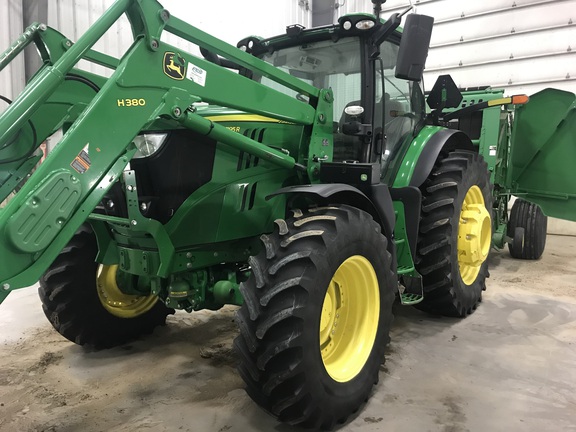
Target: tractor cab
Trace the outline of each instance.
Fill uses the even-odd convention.
[[[307,30],[299,26],[289,26],[286,34],[268,39],[248,38],[238,42],[240,48],[317,88],[331,89],[334,100],[332,106],[333,150],[333,162],[350,164],[355,163],[378,164],[381,176],[386,173],[387,167],[403,153],[402,149],[412,141],[424,124],[425,110],[423,90],[420,83],[422,70],[412,66],[420,62],[423,66],[429,41],[432,19],[427,16],[424,23],[419,22],[415,25],[424,31],[424,38],[411,39],[401,47],[402,33],[398,28],[402,14],[395,14],[387,21],[378,19],[372,14],[354,14],[341,17],[335,25]],[[249,73],[252,79],[301,101],[314,104],[310,97],[278,84],[265,76]],[[409,57],[407,51],[415,52],[422,46],[427,48],[419,52],[420,58]],[[414,17],[422,19],[420,15],[408,15],[408,22],[414,23]],[[398,64],[398,59],[403,59],[403,64]]]

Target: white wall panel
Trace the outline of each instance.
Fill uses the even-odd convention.
[[[162,5],[173,15],[208,33],[234,45],[242,38],[252,35],[268,37],[284,32],[287,25],[298,23],[310,28],[311,20],[310,2],[295,0],[270,1],[266,0],[253,0],[241,2],[230,0],[215,2],[193,2],[177,0],[161,0]],[[59,30],[75,42],[97,18],[112,4],[113,0],[49,0],[48,24]],[[118,57],[131,45],[132,38],[128,21],[124,16],[95,46],[97,50]],[[199,50],[191,44],[175,36],[164,32],[162,40],[199,56]],[[107,73],[103,67],[82,62],[81,67],[100,74]]]
[[[336,4],[336,14],[334,22],[337,22],[338,17],[346,14],[353,13],[358,13],[362,12],[367,13],[373,13],[373,3],[369,0],[335,0]]]
[[[383,5],[383,18],[412,4],[417,12],[435,17],[435,23],[425,77],[426,86],[430,88],[439,74],[450,73],[459,86],[466,87],[488,85],[505,88],[508,94],[521,93],[532,94],[548,86],[576,92],[576,0],[493,0],[473,1],[451,0],[390,0]],[[346,3],[338,8],[338,14],[370,10],[372,4],[370,0],[339,0]]]
[[[3,0],[0,5],[0,52],[4,52],[18,37],[23,31],[23,19],[21,0]],[[13,100],[20,92],[24,86],[25,75],[24,72],[24,56],[21,54],[10,63],[10,65],[0,72],[0,94]],[[0,103],[0,110],[7,105],[4,103]]]

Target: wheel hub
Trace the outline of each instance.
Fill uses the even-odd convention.
[[[134,318],[147,312],[152,308],[158,299],[155,295],[146,296],[132,295],[123,293],[119,287],[116,279],[118,270],[118,265],[101,265],[97,277],[97,288],[98,296],[103,306],[107,311],[116,316],[122,318]]]
[[[323,362],[327,372],[335,381],[342,382],[350,381],[362,370],[372,350],[378,326],[380,305],[379,286],[375,271],[370,262],[364,257],[357,255],[349,258],[342,263],[335,273],[328,287],[323,304],[320,320],[320,349]]]
[[[480,270],[482,263],[487,259],[491,244],[491,220],[489,212],[486,208],[482,192],[478,186],[474,185],[468,191],[465,197],[460,215],[460,220],[458,232],[458,260],[461,277],[465,284],[469,285],[474,282]]]

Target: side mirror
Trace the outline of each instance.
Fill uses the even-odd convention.
[[[395,74],[396,78],[414,81],[421,81],[429,48],[434,18],[425,15],[411,14],[406,19],[399,50]]]

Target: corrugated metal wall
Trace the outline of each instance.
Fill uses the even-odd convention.
[[[521,93],[532,94],[548,86],[576,92],[576,0],[493,0],[473,1],[451,0],[411,0],[417,12],[435,17],[435,23],[425,76],[426,86],[430,89],[439,74],[451,74],[460,88],[486,85],[505,88],[508,94]],[[357,11],[371,11],[372,5],[371,0],[339,0],[345,4],[338,8],[339,14]],[[410,0],[389,0],[383,7],[383,17],[388,17],[391,13],[398,12],[410,4]]]
[[[256,34],[266,38],[284,32],[287,25],[298,23],[307,27],[311,27],[311,0],[252,0],[245,2],[230,0],[215,2],[187,2],[179,0],[161,0],[162,4],[174,15],[207,32],[233,45],[242,38]],[[47,24],[57,29],[73,41],[77,40],[114,0],[47,0],[48,4]],[[22,32],[29,23],[23,23],[22,0],[0,0],[0,50],[4,51]],[[133,42],[128,20],[124,17],[96,43],[95,49],[119,58]],[[0,75],[0,94],[13,99],[24,87],[24,57],[19,55]],[[165,34],[163,40],[180,48],[200,55],[197,47],[173,35]],[[112,73],[103,67],[83,61],[79,67],[104,75]]]
[[[275,1],[273,5],[269,0],[251,0],[247,8],[246,3],[230,0],[223,2],[187,2],[176,0],[160,0],[163,5],[171,14],[188,22],[194,26],[234,45],[242,38],[255,34],[267,37],[283,32],[288,24],[299,23],[309,28],[311,20],[311,12],[309,2],[296,0]],[[114,0],[48,0],[48,25],[58,29],[73,41],[77,40],[102,12],[112,4]],[[128,48],[132,40],[129,24],[125,17],[117,25],[105,34],[95,47],[99,51],[118,57]],[[199,51],[191,44],[173,35],[165,34],[163,40],[180,48],[199,55]],[[103,67],[83,62],[82,67],[100,74],[108,73]]]
[[[459,86],[493,85],[506,88],[508,93],[532,93],[549,86],[576,92],[576,0],[485,0],[478,2],[455,0],[412,0],[417,12],[434,16],[436,21],[425,79],[429,88],[439,74],[450,73]],[[174,14],[232,44],[243,37],[254,33],[267,36],[283,32],[286,25],[296,23],[311,27],[311,0],[252,0],[248,2],[186,2],[175,0],[164,0],[162,4]],[[75,41],[114,0],[48,0],[48,24],[58,29]],[[21,0],[3,0],[0,9],[0,49],[5,49],[23,29]],[[126,49],[131,40],[128,22],[124,21],[101,39],[96,48],[117,56]],[[23,60],[19,59],[0,75],[0,91],[12,97],[21,89],[23,81]],[[371,0],[335,0],[334,21],[341,14],[373,10]],[[407,6],[410,0],[389,0],[384,6],[384,17]],[[168,35],[167,41],[187,50],[192,48],[186,43]],[[102,67],[92,65],[88,68],[99,73],[105,73]]]
[[[20,0],[4,0],[0,9],[0,50],[4,51],[23,32],[22,13],[22,5]],[[24,57],[21,55],[12,61],[10,65],[0,73],[0,95],[12,99],[23,89],[25,76],[24,73]],[[0,103],[0,110],[7,105]]]

